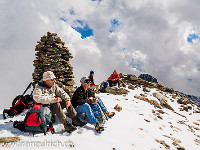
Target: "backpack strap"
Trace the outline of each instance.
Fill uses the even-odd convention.
[[[31,82],[26,89],[22,95],[24,95],[29,88],[31,87],[32,83],[33,82]]]
[[[15,114],[15,112],[14,107],[17,101],[21,101],[21,100],[23,97],[23,95],[20,95],[18,96],[13,100],[12,105],[10,112],[10,116],[14,116]]]
[[[10,114],[10,109],[4,109],[3,112],[3,119],[7,119],[5,115],[6,114],[10,115],[8,114]]]

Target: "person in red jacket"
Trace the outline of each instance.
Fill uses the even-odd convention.
[[[91,82],[90,81],[90,86],[95,85],[94,80],[93,76],[94,78],[94,70],[93,72],[91,69],[90,74],[88,77],[89,78]]]
[[[113,85],[117,85],[118,83],[118,88],[120,86],[119,79],[119,75],[115,69],[113,73],[113,74],[110,75],[109,86],[112,87]]]

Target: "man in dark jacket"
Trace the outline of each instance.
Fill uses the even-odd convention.
[[[97,103],[99,103],[101,106],[106,115],[110,118],[116,113],[112,112],[108,112],[106,107],[104,105],[100,98],[95,98],[95,94],[89,89],[90,83],[90,79],[89,79],[86,77],[82,77],[80,81],[81,82],[81,86],[78,88],[77,89],[73,95],[72,100],[72,104],[76,110],[78,114],[80,114],[85,113],[91,124],[94,124],[95,128],[96,131],[99,132],[103,131],[104,129],[100,124],[97,118],[95,118],[99,116],[97,115],[100,115],[100,110],[98,111],[93,112],[92,109],[97,107]]]
[[[119,75],[115,69],[113,73],[113,74],[110,75],[109,86],[112,87],[113,85],[117,85],[118,83],[118,88],[120,86],[119,79]]]

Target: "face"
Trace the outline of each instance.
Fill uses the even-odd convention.
[[[82,82],[82,86],[86,89],[90,87],[90,81],[86,80],[87,81]]]
[[[54,85],[55,81],[55,79],[50,79],[52,80],[48,80],[44,81],[44,82],[46,86],[51,87]]]

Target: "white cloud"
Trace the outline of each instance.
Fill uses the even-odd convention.
[[[200,9],[199,1],[193,0],[189,1],[185,0],[152,0],[154,1],[144,0],[140,1],[136,0],[104,0],[99,2],[76,0],[77,1],[53,0],[46,1],[38,0],[31,1],[22,0],[18,1],[6,0],[1,0],[0,5],[0,34],[0,49],[1,53],[0,58],[0,62],[1,78],[3,79],[1,89],[2,93],[8,93],[1,98],[10,102],[17,95],[22,93],[29,81],[31,81],[31,75],[33,71],[32,61],[34,60],[34,50],[35,46],[42,36],[48,31],[57,33],[69,48],[74,57],[71,61],[74,69],[75,80],[79,86],[79,79],[83,76],[88,76],[90,70],[95,70],[95,81],[97,84],[101,81],[107,79],[115,68],[118,72],[131,73],[138,75],[145,72],[150,74],[157,78],[161,83],[169,87],[173,87],[178,90],[196,95],[199,95],[200,88],[199,71],[200,65],[199,41],[197,40],[192,44],[187,44],[187,36],[191,33],[199,33],[200,23],[199,17]],[[76,20],[84,20],[93,30],[94,36],[81,39],[81,34],[76,31],[72,28]],[[133,58],[136,63],[142,63],[143,72],[130,68]],[[119,19],[120,25],[110,34],[111,23],[111,19]],[[65,18],[66,22],[59,19]],[[121,50],[126,47],[126,52]],[[190,82],[186,78],[192,79]],[[73,10],[74,14],[69,13]],[[7,106],[10,104],[3,104]]]

